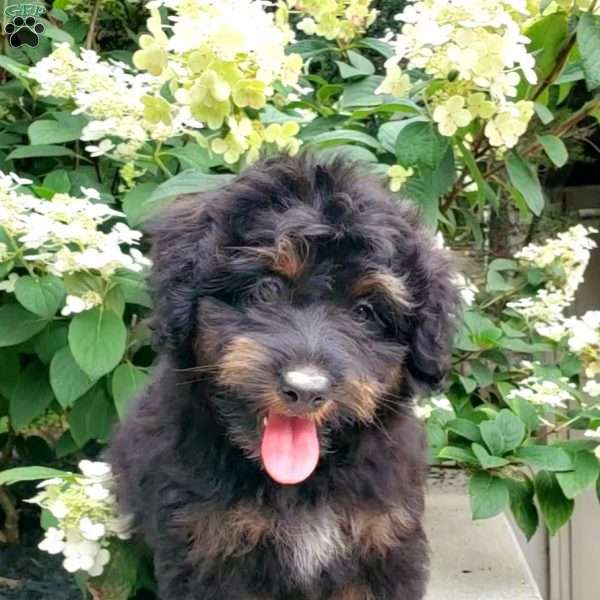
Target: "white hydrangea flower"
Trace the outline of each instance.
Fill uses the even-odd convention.
[[[585,383],[583,388],[583,392],[587,394],[593,398],[600,396],[600,381],[596,380],[590,380]]]
[[[400,33],[387,37],[395,49],[395,55],[386,61],[387,76],[377,92],[401,96],[406,93],[407,79],[398,65],[402,62],[409,69],[418,69],[444,83],[432,99],[434,120],[438,123],[441,135],[451,136],[461,127],[468,125],[474,117],[486,120],[485,133],[492,146],[513,147],[526,130],[533,113],[533,102],[515,101],[518,86],[523,79],[532,84],[536,84],[535,59],[527,50],[529,39],[523,35],[536,8],[525,0],[412,0],[395,19],[403,23]]]
[[[80,520],[79,527],[82,535],[86,540],[93,541],[97,541],[104,537],[106,533],[106,528],[104,524],[100,523],[94,523],[89,517],[85,517]]]
[[[591,438],[600,439],[600,427],[599,427],[594,430],[586,430],[584,433],[585,436]]]
[[[65,534],[63,530],[51,527],[46,531],[44,540],[38,544],[38,548],[50,554],[60,554],[65,549]]]
[[[43,550],[52,554],[63,554],[63,567],[70,573],[84,572],[93,577],[101,575],[110,560],[110,545],[112,539],[128,539],[130,535],[131,518],[119,514],[114,493],[114,482],[110,466],[106,463],[85,460],[80,463],[81,475],[69,475],[63,479],[54,479],[48,480],[39,485],[42,491],[30,501],[53,513],[59,522],[57,527],[49,528],[39,546]]]
[[[536,376],[530,376],[521,381],[518,388],[513,389],[508,396],[509,399],[519,397],[534,404],[547,406],[553,408],[566,408],[568,404],[576,398],[564,387],[572,386],[565,377],[561,379],[562,386],[554,381],[542,379]]]
[[[9,293],[14,293],[17,282],[19,278],[19,275],[15,273],[10,273],[6,279],[0,282],[0,290]]]
[[[583,279],[592,251],[597,245],[592,238],[593,234],[597,233],[595,229],[577,225],[549,240],[542,245],[530,244],[514,256],[524,264],[528,264],[546,271],[548,280],[543,288],[539,289],[534,297],[525,297],[509,303],[508,307],[514,310],[531,323],[539,334],[557,342],[568,336],[570,349],[580,355],[590,341],[591,345],[587,357],[590,368],[587,376],[594,377],[595,360],[592,349],[595,338],[594,329],[598,329],[598,311],[592,312],[582,319],[573,318],[567,319],[563,313],[573,302],[575,294]],[[600,361],[598,361],[598,371],[600,374]]]
[[[141,238],[141,233],[133,230],[120,221],[108,229],[102,227],[109,219],[124,217],[122,213],[101,202],[96,202],[101,196],[96,189],[82,188],[83,198],[76,198],[62,193],[54,195],[51,200],[42,200],[19,190],[20,180],[13,175],[0,172],[0,220],[4,229],[20,248],[24,260],[28,261],[34,270],[59,276],[85,271],[91,272],[105,279],[110,279],[117,269],[140,271],[149,264],[139,251],[124,250],[123,245],[136,246]],[[103,298],[91,291],[81,295],[69,295],[62,315],[73,314],[100,304]],[[13,292],[18,276],[12,272],[6,280],[0,282],[0,290]]]

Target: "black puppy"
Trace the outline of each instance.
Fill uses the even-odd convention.
[[[135,515],[135,527],[153,551],[162,600],[418,600],[423,597],[427,576],[427,546],[421,523],[425,461],[422,429],[412,416],[411,399],[417,390],[430,390],[439,384],[446,372],[457,302],[449,262],[406,204],[395,202],[379,184],[352,165],[337,161],[322,165],[309,158],[276,157],[251,168],[222,190],[180,200],[154,227],[154,266],[151,283],[155,305],[153,326],[161,357],[152,383],[118,433],[108,456],[119,479],[119,493],[124,510]]]

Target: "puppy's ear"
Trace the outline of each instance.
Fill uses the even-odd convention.
[[[454,336],[461,309],[458,290],[454,282],[454,269],[450,255],[447,251],[434,247],[432,240],[428,238],[421,247],[416,265],[419,302],[414,321],[415,325],[411,337],[407,366],[418,388],[425,391],[432,391],[440,387],[449,370]]]
[[[191,350],[191,342],[196,329],[197,304],[202,292],[202,285],[211,271],[219,243],[217,221],[218,213],[215,208],[219,202],[214,193],[200,196],[187,196],[177,200],[172,206],[151,221],[145,228],[151,236],[153,265],[149,281],[154,307],[151,327],[153,331],[153,342],[158,349],[167,349],[189,359]]]

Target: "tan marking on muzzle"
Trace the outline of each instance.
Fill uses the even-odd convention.
[[[377,293],[384,295],[394,307],[401,309],[411,308],[412,305],[409,293],[403,279],[391,273],[376,271],[368,273],[360,278],[354,285],[352,289],[352,295],[358,298]]]
[[[351,407],[359,420],[368,424],[373,421],[377,408],[377,401],[382,391],[381,385],[375,381],[364,379],[356,379],[348,382],[347,386],[350,394],[355,401]]]
[[[301,415],[296,413],[284,402],[279,394],[274,390],[262,395],[265,412],[265,416],[270,412],[272,412],[290,417],[300,417],[315,422],[317,426],[323,425],[327,420],[332,411],[336,408],[332,401],[327,400],[316,409]]]
[[[235,387],[242,386],[248,383],[252,376],[252,372],[261,373],[268,363],[268,352],[266,348],[259,343],[249,338],[242,336],[238,336],[229,344],[220,362],[220,372],[218,378],[220,384],[224,386]]]

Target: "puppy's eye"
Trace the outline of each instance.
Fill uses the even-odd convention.
[[[354,314],[359,321],[364,322],[373,322],[378,320],[376,312],[372,305],[368,302],[362,301],[355,306],[353,310]]]
[[[285,285],[282,280],[274,277],[266,277],[261,279],[256,283],[252,293],[252,296],[255,301],[263,303],[271,303],[282,297],[285,292]]]

